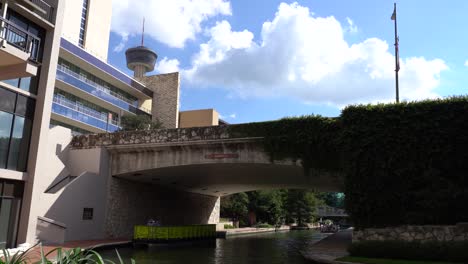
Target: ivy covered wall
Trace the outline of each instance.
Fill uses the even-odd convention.
[[[395,104],[359,105],[346,107],[338,118],[327,118],[319,116],[306,116],[267,122],[231,125],[229,131],[231,137],[264,137],[265,148],[273,160],[288,158],[301,159],[306,171],[310,168],[342,171],[346,176],[345,190],[346,198],[346,208],[357,228],[396,226],[406,224],[454,224],[458,222],[468,221],[468,96],[444,99]]]

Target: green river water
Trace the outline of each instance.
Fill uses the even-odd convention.
[[[162,247],[160,246],[153,246],[141,248],[118,248],[119,252],[126,263],[130,263],[130,258],[133,258],[137,264],[157,263],[158,264],[240,264],[272,264],[287,263],[296,264],[308,263],[299,252],[306,249],[308,245],[312,244],[321,238],[321,233],[314,231],[291,231],[289,232],[282,232],[230,237],[226,239],[217,239],[215,244],[211,245],[179,246]],[[99,250],[103,257],[116,261],[117,259],[114,249]]]

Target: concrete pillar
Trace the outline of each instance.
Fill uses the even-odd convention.
[[[145,225],[150,218],[156,220],[163,225],[219,224],[220,202],[220,198],[218,197],[178,191],[173,189],[167,189],[157,185],[126,180],[111,177],[110,187],[107,204],[106,225],[106,232],[109,237],[121,238],[124,237],[131,238],[133,234],[133,229],[135,225]]]
[[[47,146],[53,95],[55,85],[56,71],[58,59],[63,20],[64,7],[65,1],[59,0],[55,9],[56,17],[56,24],[53,30],[47,31],[44,46],[44,53],[40,77],[32,132],[27,170],[28,174],[28,178],[25,184],[18,236],[18,243],[34,243],[36,239],[36,234],[37,215],[34,214],[35,203],[40,203],[40,195],[45,191],[38,188],[34,188],[35,183],[41,181],[41,175],[48,173],[45,166],[47,163],[46,155],[40,153],[47,153]]]

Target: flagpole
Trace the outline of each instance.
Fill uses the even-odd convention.
[[[395,69],[396,89],[396,103],[399,103],[399,57],[399,40],[397,30],[397,22],[396,7],[396,3],[394,3],[394,12],[392,16],[393,21],[394,19],[395,35]]]

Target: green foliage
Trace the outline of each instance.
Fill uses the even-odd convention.
[[[280,160],[288,158],[301,160],[306,173],[311,169],[339,171],[345,175],[345,207],[353,222],[357,228],[392,226],[406,224],[452,224],[468,220],[468,182],[467,178],[468,164],[468,97],[455,97],[446,99],[394,104],[362,105],[346,107],[338,118],[328,118],[317,116],[305,116],[268,122],[233,125],[228,128],[232,137],[263,137],[265,150],[269,153],[272,160]]]
[[[269,223],[275,225],[281,223],[282,219],[284,215],[283,206],[283,198],[282,194],[283,190],[271,190],[267,191],[256,191],[248,193],[249,199],[249,210],[255,212],[257,217],[257,222],[262,222]]]
[[[289,190],[279,189],[281,190],[255,191],[244,193],[240,193],[221,198],[221,215],[225,217],[228,216],[232,219],[239,220],[242,226],[245,226],[248,222],[247,216],[249,211],[255,213],[258,223],[267,223],[273,226],[282,224],[286,221],[288,223],[298,223],[304,225],[313,220],[313,216],[316,206],[322,202],[315,197],[314,192],[306,190]]]
[[[224,224],[224,229],[234,229],[235,227],[233,225],[229,224]]]
[[[313,222],[313,215],[318,202],[315,196],[312,192],[305,190],[289,190],[287,194],[286,206],[286,210],[289,222],[295,222],[299,226],[304,226],[308,223]]]
[[[344,200],[345,198],[344,193],[332,192],[320,192],[316,193],[317,198],[323,201],[325,205],[337,208],[343,209],[344,207]]]
[[[93,250],[83,250],[80,248],[75,248],[67,250],[60,248],[56,248],[46,254],[45,255],[43,250],[42,245],[39,245],[40,249],[40,260],[35,264],[54,264],[52,263],[61,264],[124,264],[124,262],[116,249],[116,253],[119,259],[118,263],[109,260],[103,259],[99,253]],[[3,254],[0,258],[0,264],[24,264],[31,263],[30,258],[31,250],[35,247],[32,247],[27,250],[23,252],[19,251],[12,255],[8,251],[4,249],[2,250]],[[135,264],[135,262],[132,258],[131,263]],[[52,258],[53,253],[57,254]]]
[[[29,258],[27,256],[31,249],[31,248],[23,252],[21,251],[19,251],[14,254],[10,254],[7,250],[3,249],[2,248],[2,252],[3,256],[0,256],[0,264],[25,264],[27,263]]]
[[[374,258],[399,259],[435,261],[450,261],[467,263],[468,259],[468,241],[452,242],[424,242],[424,243],[413,241],[415,242],[393,241],[364,241],[362,242],[352,243],[348,250],[351,256]]]
[[[341,118],[343,129],[342,144],[346,159],[346,173],[345,194],[346,208],[357,228],[394,226],[405,224],[454,224],[458,222],[468,221],[468,161],[468,97],[410,103],[351,106],[344,109]]]
[[[319,169],[340,170],[339,134],[340,122],[336,119],[312,115],[292,118],[286,118],[275,121],[233,125],[229,126],[229,133],[234,137],[241,137],[245,136],[252,137],[264,137],[264,144],[265,150],[269,153],[272,160],[281,160],[287,158],[300,159],[305,170],[307,171],[311,168]]]
[[[276,227],[272,225],[267,223],[262,223],[260,222],[256,224],[255,227],[258,228],[273,228]]]
[[[121,131],[147,130],[149,130],[161,128],[162,124],[158,121],[152,121],[150,116],[145,115],[123,115],[121,118],[121,124],[122,128]]]
[[[229,196],[223,197],[221,199],[221,215],[225,216],[226,217],[227,216],[234,220],[238,220],[247,216],[248,212],[248,204],[249,202],[248,197],[246,193],[238,193]]]

